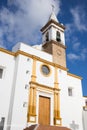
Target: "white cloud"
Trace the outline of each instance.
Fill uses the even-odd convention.
[[[5,48],[6,50],[6,46],[4,44],[4,39],[2,38],[0,38],[0,48]]]
[[[67,54],[68,59],[72,61],[73,60],[79,60],[80,58],[81,57],[73,53],[68,53],[70,54]]]
[[[80,31],[87,31],[87,25],[86,20],[85,22],[86,17],[85,13],[82,7],[77,6],[76,8],[72,9],[71,8],[71,12],[72,14],[75,27]]]
[[[87,32],[87,22],[86,21],[87,17],[84,9],[83,6],[77,6],[74,8],[70,9],[70,11],[72,15],[72,22],[71,23],[67,23],[66,26],[66,32],[65,30],[66,34],[66,39],[67,43],[72,43],[73,46],[74,42],[79,42],[79,38],[76,36],[75,35],[78,31],[79,33],[82,32]],[[76,41],[73,39],[78,39]]]
[[[84,60],[86,59],[87,55],[87,48],[83,48],[80,55],[81,55],[81,59]]]
[[[73,48],[75,51],[79,51],[80,47],[80,42],[77,42],[73,44]]]
[[[78,55],[78,52],[77,54],[75,53],[71,53],[67,54],[67,58],[71,61],[81,60],[79,61],[83,60],[84,61],[87,57],[87,48],[81,48],[81,50]]]
[[[1,30],[0,33],[0,47],[2,48],[6,48],[4,44],[3,33],[4,30],[0,29]]]
[[[16,8],[16,10],[12,12],[12,11],[4,7],[0,12],[0,24],[1,22],[0,32],[2,32],[2,40],[4,40],[5,38],[6,44],[5,42],[6,46],[9,46],[10,43],[12,47],[15,43],[20,41],[32,44],[38,44],[39,40],[41,43],[40,38],[41,40],[41,34],[39,30],[40,30],[43,25],[47,22],[50,14],[52,10],[52,9],[51,5],[54,4],[55,6],[55,13],[58,14],[60,10],[60,0],[29,0],[25,0],[19,1],[21,0],[15,0],[11,6],[13,6],[13,4]]]

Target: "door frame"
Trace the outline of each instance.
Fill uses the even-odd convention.
[[[50,98],[50,125],[53,125],[53,119],[54,115],[53,117],[54,106],[53,97],[53,93],[50,93],[42,91],[37,91],[37,103],[36,112],[37,114],[36,121],[38,125],[38,121],[39,115],[38,117],[39,113],[39,96],[41,96],[45,97]]]

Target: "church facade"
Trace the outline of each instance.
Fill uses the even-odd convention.
[[[22,130],[25,128],[34,124],[50,125],[55,126],[63,126],[71,129],[72,130],[87,130],[87,97],[83,97],[82,92],[82,86],[81,82],[82,78],[79,76],[69,73],[68,69],[66,65],[66,49],[64,33],[65,28],[63,24],[60,24],[55,15],[53,11],[46,25],[41,29],[42,35],[42,44],[40,45],[30,46],[23,43],[19,43],[14,46],[12,50],[12,52],[4,49],[0,47],[0,120],[1,118],[0,125],[0,130],[17,130],[21,129]]]

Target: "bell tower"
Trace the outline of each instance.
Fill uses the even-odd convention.
[[[43,50],[44,51],[48,53],[52,54],[53,58],[53,61],[54,63],[64,67],[66,67],[66,56],[65,49],[66,51],[65,40],[64,34],[65,26],[62,24],[60,24],[54,12],[53,10],[50,16],[48,21],[44,27],[43,26],[41,30],[42,34],[42,40],[43,46],[42,44]]]

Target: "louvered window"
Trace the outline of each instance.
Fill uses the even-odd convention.
[[[0,69],[0,79],[2,79],[3,73],[3,69],[1,67]]]
[[[49,32],[47,32],[46,35],[46,41],[49,41]]]
[[[56,33],[56,41],[60,42],[61,40],[60,36],[60,32],[58,30]]]

